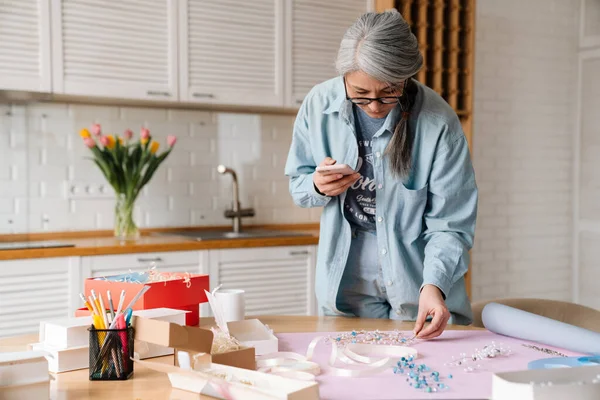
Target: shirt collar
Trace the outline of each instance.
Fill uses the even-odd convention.
[[[330,114],[336,112],[347,112],[349,107],[351,111],[351,103],[345,99],[345,91],[343,85],[343,80],[341,76],[338,76],[335,80],[332,99],[327,108],[322,112],[325,114]],[[350,107],[347,106],[350,105]]]

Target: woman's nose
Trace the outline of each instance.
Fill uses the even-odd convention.
[[[377,101],[372,101],[368,106],[372,113],[378,113],[382,111],[382,107],[384,106]]]

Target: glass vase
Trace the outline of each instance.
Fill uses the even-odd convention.
[[[140,233],[138,228],[134,220],[134,206],[135,201],[122,194],[117,194],[115,208],[115,219],[114,234],[116,238],[122,241],[130,241],[139,239]]]

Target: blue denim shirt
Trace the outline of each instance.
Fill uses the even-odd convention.
[[[389,303],[400,319],[416,320],[420,289],[427,284],[433,284],[443,292],[451,315],[450,323],[467,324],[471,322],[472,314],[463,279],[469,264],[469,251],[473,244],[478,198],[477,188],[467,142],[457,115],[439,95],[424,85],[418,84],[418,91],[409,122],[409,128],[414,137],[412,154],[413,162],[411,175],[402,181],[391,173],[385,150],[393,132],[394,124],[400,111],[397,106],[387,117],[384,126],[373,138],[374,173],[377,184],[376,231],[381,267],[391,272],[394,283],[388,290]],[[295,122],[292,142],[284,173],[291,178],[289,188],[295,203],[302,207],[324,207],[321,217],[315,288],[321,314],[345,315],[336,309],[336,297],[348,256],[351,239],[351,228],[343,213],[345,193],[334,197],[321,196],[314,188],[313,175],[316,167],[327,156],[355,168],[358,161],[358,151],[351,104],[346,100],[342,78],[338,77],[315,86],[305,98]]]

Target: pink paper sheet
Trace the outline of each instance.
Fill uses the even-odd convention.
[[[440,373],[440,381],[451,388],[434,393],[427,393],[409,386],[406,375],[394,374],[392,368],[377,375],[353,378],[330,376],[327,371],[327,364],[330,353],[330,345],[321,342],[316,348],[314,360],[322,366],[322,374],[318,376],[320,395],[323,400],[391,400],[414,399],[490,399],[492,391],[492,373],[527,369],[527,365],[530,361],[553,356],[522,346],[523,343],[536,344],[495,334],[488,331],[445,331],[439,338],[427,341],[419,341],[413,347],[420,353],[414,365],[423,364]],[[452,356],[458,358],[461,352],[470,356],[476,348],[481,349],[493,341],[498,345],[502,344],[510,347],[513,353],[509,356],[482,360],[478,362],[483,369],[475,372],[465,372],[463,368],[443,366],[452,360]],[[309,343],[317,336],[337,335],[338,333],[314,333],[296,333],[278,334],[280,351],[289,351],[305,354]],[[579,354],[547,346],[537,345],[559,351],[569,356],[574,356]],[[405,332],[406,336],[410,337],[412,332]],[[449,374],[453,375],[452,379],[447,378]],[[425,374],[429,377],[430,371]],[[433,382],[432,378],[427,381]]]

